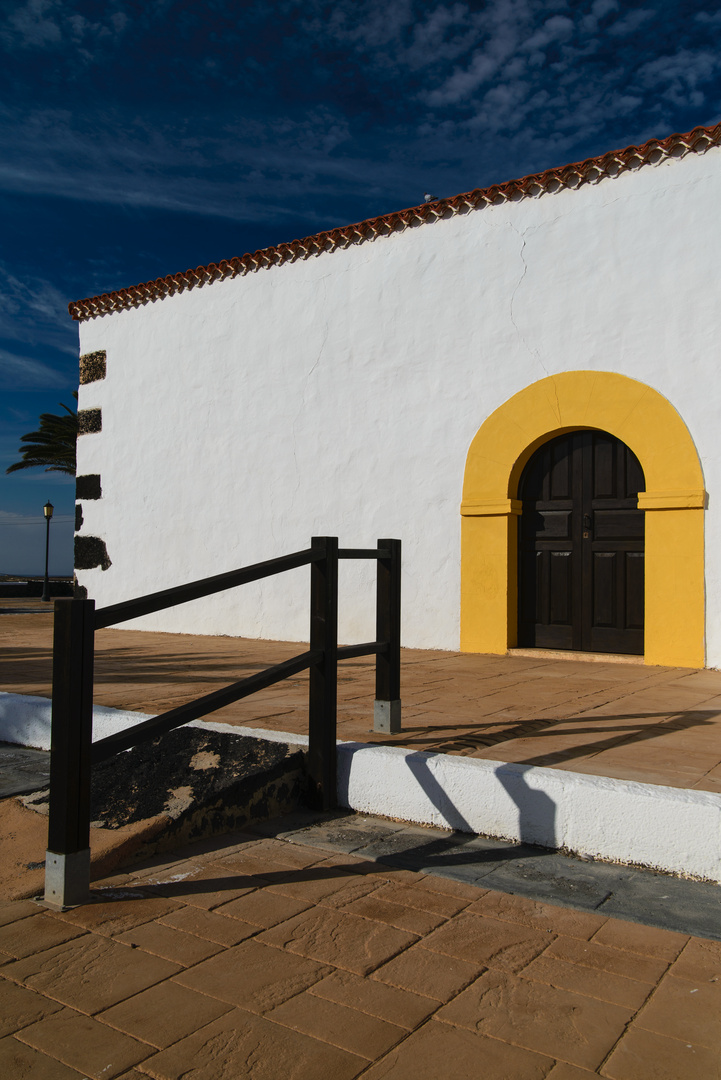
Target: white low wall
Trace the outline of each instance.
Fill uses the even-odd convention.
[[[639,865],[721,883],[721,794],[638,783],[545,768],[359,743],[338,743],[338,795],[340,804],[360,812],[566,850],[614,862]],[[48,749],[50,744],[50,700],[0,693],[0,740]],[[94,709],[94,739],[98,739],[149,718],[147,714],[98,707]],[[192,726],[305,746],[308,737],[197,720]]]

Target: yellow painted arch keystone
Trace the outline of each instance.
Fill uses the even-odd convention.
[[[639,505],[646,513],[645,664],[702,667],[705,661],[704,514],[706,495],[699,457],[686,425],[670,402],[651,387],[624,376],[608,372],[575,371],[551,376],[524,388],[496,410],[482,425],[468,449],[463,487],[461,545],[461,649],[470,652],[503,653],[517,642],[517,517],[522,510],[517,491],[523,467],[537,448],[555,436],[575,429],[601,429],[620,439],[635,453],[644,471],[647,491],[639,494]]]

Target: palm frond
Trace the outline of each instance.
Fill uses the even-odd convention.
[[[77,412],[62,403],[58,403],[65,410],[66,416],[47,413],[39,415],[40,425],[38,430],[21,436],[20,441],[22,445],[19,449],[22,458],[8,467],[5,472],[9,473],[30,468],[43,468],[49,472],[55,471],[71,475],[76,474],[76,442],[78,430]],[[77,392],[73,390],[73,397],[77,400],[78,396]]]

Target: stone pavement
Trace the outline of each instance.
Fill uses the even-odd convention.
[[[402,650],[403,733],[394,737],[372,733],[373,660],[361,658],[341,663],[339,682],[338,737],[344,740],[381,743],[509,762],[518,762],[647,783],[721,792],[721,672],[559,659],[548,656],[490,656],[423,650]],[[151,713],[161,712],[301,652],[306,646],[295,643],[107,629],[97,633],[95,703]],[[7,692],[51,696],[52,614],[11,614],[12,601],[3,601],[6,613],[0,621],[0,689]],[[209,719],[251,727],[307,734],[307,674],[302,674],[212,714]]]
[[[87,905],[60,914],[26,901],[0,903],[0,1076],[31,1080],[144,1080],[279,1080],[418,1080],[448,1077],[452,1080],[579,1080],[596,1075],[616,1080],[717,1080],[721,1075],[721,943],[506,894],[432,874],[420,873],[309,843],[282,839],[282,824],[189,846],[169,862],[146,865],[99,883]]]

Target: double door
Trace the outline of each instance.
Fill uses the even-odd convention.
[[[519,522],[519,645],[600,652],[643,654],[644,600],[644,513],[638,509],[637,493],[646,489],[643,472],[637,458],[625,444],[603,431],[576,431],[555,438],[539,448],[526,465],[518,491],[523,507]]]

